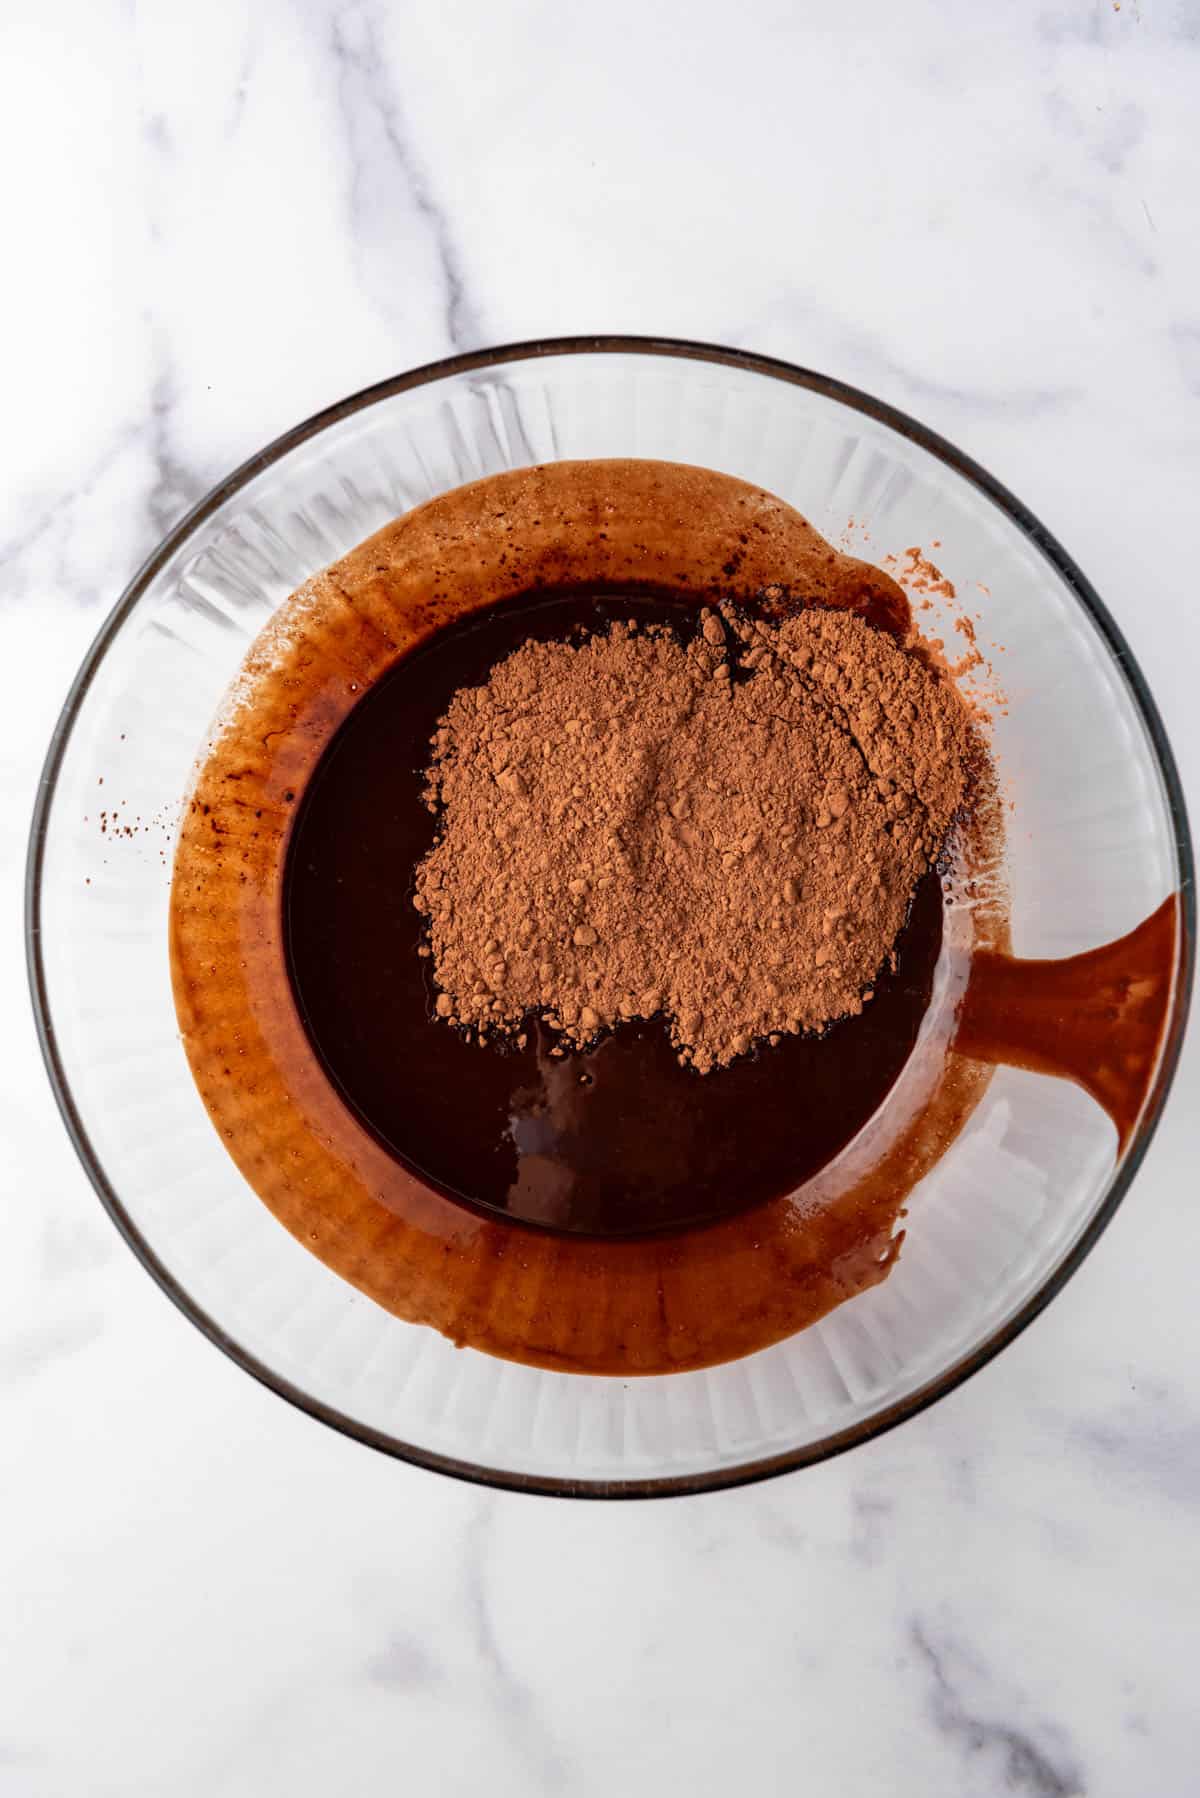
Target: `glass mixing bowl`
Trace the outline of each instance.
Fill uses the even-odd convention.
[[[1157,711],[1126,644],[1086,578],[1028,511],[971,460],[902,414],[831,379],[744,353],[673,341],[594,338],[535,343],[454,358],[381,384],[300,425],[233,473],[166,538],[120,599],[80,671],[51,744],[34,820],[29,864],[28,937],[33,996],[46,1062],[68,1130],[103,1203],[143,1263],[191,1320],[246,1370],[313,1415],[379,1448],[445,1472],[513,1488],[580,1496],[656,1495],[708,1489],[810,1463],[871,1437],[945,1393],[1015,1337],[1080,1264],[1130,1184],[1162,1109],[1182,1038],[1196,938],[1191,851],[1178,775]],[[387,1314],[326,1268],[275,1221],[227,1156],[196,1091],[178,1035],[167,962],[167,911],[174,830],[196,757],[252,638],[299,583],[403,510],[470,479],[536,462],[612,456],[655,457],[710,466],[766,488],[790,502],[831,539],[873,559],[936,543],[935,560],[966,602],[952,615],[936,591],[919,619],[925,634],[946,634],[965,608],[1005,690],[993,733],[998,772],[1007,799],[1014,950],[1023,956],[1067,956],[1124,934],[1179,888],[1185,905],[1172,1007],[1157,1076],[1139,1127],[1120,1157],[1109,1118],[1074,1084],[1000,1067],[965,1130],[912,1195],[904,1252],[889,1279],[779,1346],[705,1371],[627,1381],[557,1374],[489,1358]]]

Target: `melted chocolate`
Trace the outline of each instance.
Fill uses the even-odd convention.
[[[901,1247],[898,1219],[910,1192],[968,1118],[990,1076],[983,1064],[952,1055],[936,1070],[926,1105],[893,1116],[864,1156],[819,1194],[782,1195],[704,1225],[629,1237],[530,1228],[449,1197],[384,1146],[332,1081],[299,1016],[285,936],[285,875],[299,811],[335,735],[370,690],[438,631],[519,595],[562,588],[617,594],[674,592],[680,600],[847,605],[881,622],[906,620],[905,598],[888,576],[834,550],[791,507],[731,477],[677,464],[622,460],[559,463],[500,474],[441,496],[397,519],[299,590],[258,638],[200,767],[177,844],[171,899],[171,964],[181,1034],[201,1097],[237,1166],[274,1215],[308,1250],[390,1312],[482,1351],[547,1368],[626,1377],[708,1366],[776,1343],[887,1276]],[[974,913],[973,931],[1002,946],[1004,916]],[[973,868],[992,853],[986,829],[966,857]],[[388,871],[394,902],[406,911],[402,869]],[[368,992],[370,1011],[388,996],[381,982]]]
[[[871,1082],[857,1066],[885,998],[817,1043],[781,1048],[721,1075],[684,1076],[653,1031],[548,1069],[548,1094],[531,1050],[527,1076],[428,1021],[406,880],[434,822],[416,801],[416,769],[426,755],[409,702],[436,716],[434,634],[470,621],[490,632],[504,615],[487,609],[520,593],[564,586],[619,595],[668,588],[691,597],[787,603],[782,578],[811,603],[847,607],[899,629],[907,618],[903,596],[887,576],[833,550],[790,507],[729,477],[669,463],[567,462],[494,476],[415,508],[305,585],[252,648],[236,699],[209,746],[179,835],[171,897],[172,976],[183,1042],[205,1105],[237,1165],[280,1222],[327,1265],[398,1317],[438,1329],[455,1342],[544,1368],[628,1377],[709,1366],[776,1343],[886,1277],[902,1247],[898,1223],[911,1192],[956,1137],[1000,1060],[1080,1081],[1112,1115],[1124,1146],[1157,1080],[1181,962],[1178,897],[1120,941],[1063,962],[1020,962],[1008,956],[1004,905],[971,909],[974,960],[953,1052],[948,1046],[923,1104],[888,1123],[860,1163],[840,1165],[818,1198],[790,1191],[808,1156],[826,1155],[835,1134],[798,1071],[779,1104],[799,1126],[789,1142],[778,1114],[771,1136],[787,1153],[754,1175],[766,1199],[699,1227],[665,1223],[679,1195],[664,1182],[657,1229],[640,1236],[519,1227],[510,1214],[511,1172],[491,1175],[503,1215],[484,1211],[477,1182],[442,1166],[435,1183],[412,1172],[413,1122],[445,1142],[487,1081],[518,1124],[490,1140],[494,1157],[534,1161],[530,1135],[557,1113],[555,1155],[570,1162],[573,1196],[588,1185],[570,1120],[602,1113],[611,1093],[633,1094],[646,1153],[655,1148],[631,1072],[635,1055],[673,1084],[693,1079],[705,1105],[736,1074],[751,1092],[794,1052],[848,1071],[866,1109]],[[893,1041],[870,1077],[886,1092],[924,1002],[918,992],[941,919],[932,880],[918,890],[899,965],[915,990],[894,1000]],[[438,1087],[413,1051],[404,1072],[444,1106],[437,1130],[416,1117],[415,1092],[377,1057],[390,1009],[397,1036],[458,1057],[455,1080]],[[412,730],[389,787],[357,788],[337,772],[360,731]],[[999,839],[986,815],[966,820],[965,870],[992,866]],[[702,1176],[704,1137],[681,1108],[671,1155],[693,1156]],[[362,865],[370,875],[354,907],[344,869]],[[304,857],[303,839],[323,828],[329,855]],[[430,691],[392,703],[424,667]],[[473,1206],[446,1196],[448,1171],[474,1196]],[[369,1094],[354,1069],[378,1067],[379,1091]],[[369,855],[374,833],[391,844],[389,860]],[[739,1140],[751,1161],[765,1146],[746,1131]],[[352,913],[377,933],[356,945]],[[339,936],[317,902],[350,921]],[[336,815],[338,790],[362,828]],[[548,1222],[545,1196],[523,1214]],[[737,1202],[709,1181],[709,1202]],[[322,941],[337,970],[319,967]]]
[[[1178,956],[1178,898],[1173,894],[1147,919],[1122,938],[1070,958],[1038,960],[985,951],[974,956],[954,1045],[958,1052],[984,1062],[1000,1063],[1076,1081],[1104,1108],[1116,1126],[1120,1150],[1125,1148],[1150,1090],[1160,1055]]]
[[[299,843],[338,781],[330,745],[347,719],[346,748],[378,687],[380,731],[387,727],[386,685],[402,657],[410,675],[434,634],[519,593],[564,586],[614,594],[663,590],[748,603],[799,596],[903,627],[904,597],[889,577],[831,549],[791,507],[732,478],[675,464],[615,461],[564,463],[498,475],[416,507],[304,586],[252,648],[236,698],[210,745],[179,835],[171,897],[172,976],[182,1036],[203,1102],[248,1183],[303,1245],[390,1312],[486,1352],[548,1368],[625,1377],[709,1366],[774,1344],[886,1277],[902,1247],[898,1222],[910,1194],[964,1125],[999,1060],[1079,1080],[1112,1114],[1124,1144],[1157,1079],[1181,959],[1178,898],[1121,941],[1063,963],[1021,963],[1008,956],[1004,905],[972,908],[975,961],[954,1052],[947,1051],[923,1104],[888,1124],[861,1162],[842,1165],[820,1196],[782,1194],[698,1228],[677,1226],[634,1237],[527,1228],[447,1196],[382,1142],[387,1117],[361,1089],[349,1105],[330,1076],[348,1033],[352,1060],[367,1020],[398,1001],[387,957],[413,970],[416,921],[403,888],[429,814],[393,824],[367,809],[363,834],[394,830],[394,862],[376,869],[379,941],[319,994],[320,971],[300,947],[305,879]],[[551,1063],[564,1092],[545,1098],[535,1075],[509,1092],[526,1163],[540,1107],[588,1114],[604,1107],[603,1056],[623,1071],[635,1049],[620,1041],[574,1065],[596,1083],[570,1085],[570,1063]],[[444,1131],[493,1060],[443,1029],[438,1044],[461,1057],[459,1085],[445,1087]],[[992,820],[967,820],[966,871],[991,866],[999,840]],[[411,807],[424,742],[406,750],[387,803]],[[421,994],[400,1011],[423,1040],[434,1043]],[[808,1050],[833,1064],[843,1054],[837,1031]],[[910,932],[936,898],[931,883],[918,892]],[[795,1112],[812,1098],[798,1077],[785,1102]],[[297,989],[322,1047],[318,1056],[297,1011]],[[341,906],[336,868],[325,867],[326,901]],[[900,972],[920,970],[921,956],[906,937]],[[649,1033],[640,1048],[650,1066],[663,1045]],[[848,1034],[883,1015],[878,998]],[[694,1078],[706,1099],[725,1075]]]
[[[683,635],[695,629],[695,599],[599,596],[576,590],[506,602],[444,629],[402,658],[358,703],[332,741],[309,783],[290,841],[284,891],[288,968],[301,1017],[328,1074],[362,1122],[404,1165],[455,1199],[512,1219],[570,1232],[617,1237],[703,1224],[797,1189],[838,1153],[882,1103],[910,1053],[929,998],[942,935],[941,891],[935,873],[922,880],[897,948],[896,970],[880,972],[871,1004],[817,1038],[788,1036],[725,1069],[702,1075],[680,1065],[661,1022],[625,1025],[589,1053],[552,1057],[553,1034],[531,1020],[527,1049],[475,1044],[434,1016],[429,961],[418,956],[422,922],[411,905],[412,873],[433,840],[437,822],[420,798],[429,739],[455,690],[484,682],[492,665],[530,638],[558,638],[620,618],[672,623]]]

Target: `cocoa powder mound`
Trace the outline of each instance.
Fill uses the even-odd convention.
[[[441,819],[438,840],[417,871],[414,904],[427,916],[439,1017],[481,1036],[522,1034],[531,1016],[538,1015],[569,1045],[582,1046],[622,1019],[663,1015],[681,1059],[706,1072],[785,1032],[816,1032],[870,1002],[872,982],[892,951],[917,880],[939,854],[968,787],[974,740],[968,714],[954,689],[891,638],[848,613],[810,609],[776,622],[751,621],[729,610],[702,614],[702,629],[686,647],[670,629],[619,624],[576,643],[527,643],[494,669],[485,685],[457,693],[433,740],[425,798]]]

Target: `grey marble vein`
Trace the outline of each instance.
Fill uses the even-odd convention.
[[[163,112],[153,112],[146,116],[142,127],[144,142],[154,153],[169,154],[173,146],[170,122]]]
[[[146,511],[155,536],[164,536],[202,495],[207,483],[188,460],[181,447],[175,421],[178,399],[174,374],[169,365],[161,361],[151,392],[145,439],[151,465],[151,478],[145,501]]]
[[[876,333],[850,327],[843,318],[828,313],[814,295],[791,290],[758,312],[752,320],[728,331],[729,340],[763,348],[765,337],[768,348],[776,321],[785,322],[794,336],[798,319],[811,318],[820,326],[821,335],[837,341],[842,348],[841,365],[857,372],[855,377],[884,391],[902,389],[917,402],[932,402],[978,418],[1000,417],[1034,420],[1067,412],[1082,396],[1076,384],[1054,381],[1026,382],[1012,375],[990,386],[983,383],[950,381],[917,369],[896,357]]]
[[[1188,391],[1192,394],[1200,396],[1200,323],[1189,321],[1178,321],[1167,328],[1172,349]]]
[[[1049,1749],[1038,1742],[1028,1730],[980,1714],[963,1695],[954,1661],[962,1659],[962,1651],[936,1641],[931,1627],[914,1618],[909,1631],[912,1644],[931,1677],[930,1715],[939,1732],[970,1762],[987,1756],[999,1763],[1005,1790],[1032,1794],[1034,1798],[1085,1798],[1087,1789],[1081,1772],[1064,1748]],[[1041,1734],[1055,1733],[1043,1725]]]
[[[92,497],[120,458],[136,444],[142,429],[139,422],[130,422],[119,428],[86,466],[83,472],[61,491],[49,505],[38,508],[30,522],[14,535],[0,542],[0,568],[3,572],[3,581],[0,585],[0,600],[6,597],[20,598],[25,589],[20,563],[36,546],[49,538],[60,562],[70,527],[70,514],[84,501]],[[70,591],[71,583],[64,583],[64,591]]]
[[[851,1494],[851,1524],[850,1547],[852,1556],[864,1566],[871,1567],[880,1565],[886,1557],[888,1541],[896,1509],[894,1500],[878,1492],[859,1489]]]
[[[70,595],[79,605],[100,599],[110,601],[157,539],[171,529],[204,492],[210,481],[186,455],[177,421],[178,402],[174,377],[158,343],[157,366],[144,410],[121,426],[72,483],[51,504],[38,509],[25,527],[0,543],[0,606],[23,599],[36,575],[28,565],[35,552],[42,552],[43,565],[47,560],[57,590]],[[129,510],[128,517],[135,523],[140,509],[145,526],[130,530],[129,544],[111,583],[95,577],[97,572],[85,555],[83,563],[92,578],[84,578],[72,560],[76,535],[82,535],[86,509],[101,499],[105,481],[124,474],[138,490],[137,507]]]
[[[1124,173],[1134,152],[1142,143],[1147,135],[1148,123],[1144,109],[1131,103],[1125,103],[1112,109],[1105,121],[1105,127],[1095,153],[1105,169],[1112,175]]]
[[[58,1360],[78,1353],[96,1340],[104,1330],[104,1319],[99,1313],[92,1313],[51,1323],[32,1326],[0,1339],[0,1383],[36,1376]]]
[[[254,37],[254,15],[248,11],[245,24],[245,33],[240,60],[232,90],[232,94],[225,126],[225,134],[228,139],[234,137],[243,121],[254,67],[256,47]]]
[[[785,1505],[760,1498],[757,1503],[756,1513],[762,1539],[773,1546],[792,1552],[806,1550],[810,1545],[810,1540]]]
[[[392,1691],[404,1691],[436,1684],[441,1679],[441,1669],[420,1639],[408,1632],[394,1630],[381,1650],[368,1660],[365,1667],[366,1676],[372,1684]]]
[[[539,1789],[548,1792],[567,1789],[569,1773],[538,1711],[536,1694],[509,1664],[489,1595],[487,1573],[494,1503],[488,1500],[478,1508],[465,1533],[465,1598],[477,1654],[490,1681],[496,1703],[505,1720],[506,1728],[516,1731],[524,1751],[539,1780]]]
[[[431,174],[414,141],[396,81],[386,64],[373,17],[364,6],[352,6],[333,16],[331,38],[344,137],[351,155],[351,207],[353,239],[358,256],[382,222],[371,215],[379,197],[372,190],[398,177],[432,247],[441,281],[443,325],[450,346],[461,350],[482,341],[479,313],[468,286],[463,257],[449,218],[439,200]],[[376,281],[373,296],[387,314],[394,310]]]
[[[48,1279],[55,1280],[73,1275],[90,1273],[112,1260],[117,1252],[119,1244],[116,1232],[93,1225],[84,1218],[51,1217],[42,1230],[41,1270]]]
[[[1117,1478],[1135,1486],[1151,1489],[1177,1504],[1192,1507],[1200,1506],[1200,1420],[1186,1404],[1155,1404],[1148,1394],[1145,1399],[1115,1407],[1107,1417],[1081,1421],[1068,1418],[1060,1420],[1065,1432],[1100,1464],[1106,1479]]]
[[[1077,402],[1080,396],[1077,387],[1060,383],[1028,384],[1015,381],[1001,389],[989,390],[981,386],[950,382],[928,374],[919,373],[877,348],[874,359],[878,368],[920,400],[952,405],[962,411],[984,416],[1018,417],[1032,421],[1065,411]]]
[[[0,1768],[34,1767],[44,1765],[50,1757],[43,1751],[27,1747],[12,1741],[0,1740]],[[13,1787],[14,1794],[17,1789]]]
[[[1090,4],[1073,4],[1046,9],[1037,19],[1037,29],[1045,41],[1053,46],[1070,45],[1097,46],[1105,41],[1106,33],[1114,28],[1111,0],[1090,0]]]

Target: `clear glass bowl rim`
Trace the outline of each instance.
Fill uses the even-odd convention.
[[[38,1038],[56,1102],[76,1152],[110,1218],[140,1262],[184,1315],[237,1365],[293,1405],[350,1437],[402,1460],[481,1485],[560,1497],[631,1498],[678,1496],[748,1484],[830,1458],[893,1428],[955,1389],[1024,1331],[1071,1278],[1106,1229],[1140,1167],[1157,1127],[1178,1065],[1190,1006],[1197,947],[1195,860],[1182,785],[1169,739],[1150,689],[1119,627],[1081,569],[1028,507],[963,451],[909,415],[838,379],[767,355],[671,337],[603,334],[536,339],[456,354],[373,384],[310,416],[243,462],[181,518],[134,575],[99,630],[70,688],[48,747],[33,810],[26,866],[25,934],[28,975]],[[1182,937],[1176,993],[1155,1084],[1131,1144],[1099,1208],[1071,1250],[1004,1325],[914,1392],[859,1423],[801,1447],[713,1473],[597,1482],[520,1474],[438,1454],[374,1428],[319,1400],[251,1354],[195,1302],[145,1240],[105,1172],[74,1099],[60,1056],[42,954],[41,906],[46,842],[59,773],[77,715],[101,664],[122,625],[158,573],[196,528],[250,481],[299,445],[356,412],[402,392],[451,377],[544,357],[605,354],[670,358],[728,366],[808,389],[881,423],[931,454],[981,491],[1050,563],[1096,628],[1124,679],[1153,748],[1168,805],[1180,875]]]

